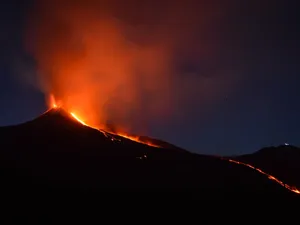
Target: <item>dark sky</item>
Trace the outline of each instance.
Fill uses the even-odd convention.
[[[199,31],[201,35],[191,41],[183,42],[181,48],[194,50],[199,46],[203,46],[209,50],[200,55],[190,50],[188,55],[176,51],[180,73],[172,78],[181,80],[181,76],[190,76],[189,82],[179,82],[176,92],[187,92],[191,89],[200,89],[204,91],[190,96],[189,100],[181,102],[180,107],[175,110],[173,119],[166,121],[153,119],[152,126],[148,129],[148,134],[165,140],[192,151],[200,153],[228,155],[254,152],[262,147],[287,143],[300,146],[300,107],[299,103],[300,91],[298,87],[300,80],[299,73],[300,21],[296,6],[288,1],[232,1],[220,5],[206,4],[199,6],[200,1],[190,1],[190,4],[198,4],[188,9],[199,7],[206,16],[193,17],[193,24],[206,23]],[[34,77],[27,74],[36,73],[34,60],[24,50],[25,17],[31,2],[25,1],[2,0],[0,10],[0,42],[1,46],[0,63],[0,125],[7,125],[20,123],[33,118],[42,113],[46,108],[44,95],[34,84]],[[220,13],[221,19],[209,21],[209,14]],[[194,26],[195,36],[197,32],[197,26]],[[179,31],[186,27],[176,27]],[[213,49],[217,49],[213,54],[209,54]],[[183,13],[186,8],[182,7]]]

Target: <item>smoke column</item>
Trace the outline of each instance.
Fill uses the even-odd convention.
[[[147,128],[150,118],[165,119],[171,116],[173,111],[178,111],[182,102],[203,97],[205,90],[200,93],[195,90],[202,89],[194,85],[199,82],[198,78],[185,76],[178,76],[178,59],[189,56],[208,57],[216,50],[210,45],[192,44],[188,51],[185,44],[195,42],[201,32],[218,17],[219,10],[215,9],[209,14],[204,13],[212,7],[207,4],[205,10],[198,6],[196,1],[185,1],[185,3],[176,3],[176,1],[149,2],[135,1],[96,1],[40,0],[35,3],[28,16],[26,35],[26,48],[36,61],[39,86],[48,98],[51,93],[62,103],[64,108],[77,113],[90,125],[102,127],[112,123],[118,129],[128,131]]]

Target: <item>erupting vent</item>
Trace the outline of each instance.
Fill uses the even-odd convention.
[[[50,95],[50,109],[47,111],[54,109],[62,109],[70,114],[72,118],[73,118],[78,122],[85,126],[86,126],[99,130],[104,136],[108,138],[112,141],[122,141],[114,136],[120,136],[124,138],[128,139],[132,141],[147,145],[153,147],[158,148],[162,147],[149,141],[147,141],[141,140],[139,136],[135,136],[119,132],[113,133],[115,132],[106,131],[100,128],[89,125],[79,116],[74,112],[66,110],[63,108],[61,103],[56,101],[56,100],[53,95]]]

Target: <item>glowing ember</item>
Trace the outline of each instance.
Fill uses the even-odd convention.
[[[268,177],[268,179],[273,180],[290,191],[291,191],[297,194],[300,194],[300,190],[295,187],[288,185],[281,181],[277,178],[272,175],[269,174],[260,169],[255,167],[252,165],[242,162],[231,159],[222,158],[223,160],[227,160],[232,163],[239,164],[250,168]]]

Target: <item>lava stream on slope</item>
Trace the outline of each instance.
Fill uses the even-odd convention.
[[[227,160],[229,162],[245,166],[254,170],[268,177],[268,179],[272,180],[279,184],[290,191],[296,193],[296,194],[300,194],[300,190],[293,186],[287,184],[280,180],[274,176],[270,174],[269,174],[264,171],[249,164],[235,160],[231,159],[222,158],[220,159]]]
[[[287,184],[272,175],[267,173],[261,169],[257,168],[252,165],[246,163],[231,159],[221,158],[223,160],[227,160],[228,162],[237,164],[245,166],[254,170],[264,175],[269,179],[274,181],[290,191],[296,193],[296,194],[300,194],[300,190],[293,186]],[[137,142],[148,145],[154,147],[160,148],[161,147],[156,145],[149,143],[151,142],[143,142],[139,140],[138,141],[138,137],[134,137],[124,134],[119,134],[117,133],[113,135],[118,135],[131,140]],[[116,140],[118,141],[122,141],[120,140],[115,138],[108,132],[100,129],[94,128],[96,129],[103,133],[107,138],[111,138],[112,141]],[[82,125],[89,126],[86,124],[73,113],[70,113],[72,117],[82,124]]]
[[[86,126],[90,127],[99,131],[106,137],[110,139],[112,140],[110,141],[122,141],[114,136],[119,136],[130,140],[136,142],[147,145],[153,147],[157,148],[161,148],[161,146],[157,145],[154,144],[149,141],[144,141],[140,140],[138,136],[134,136],[118,132],[117,133],[109,132],[99,128],[91,126],[87,124],[81,119],[73,112],[70,112],[71,117],[73,118],[78,122],[83,125]],[[56,106],[52,108],[59,108]]]

